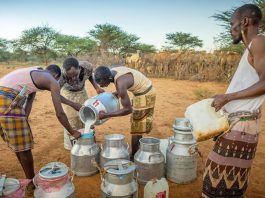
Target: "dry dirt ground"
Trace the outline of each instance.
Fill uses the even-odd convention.
[[[152,79],[155,88],[157,92],[157,97],[154,120],[154,126],[153,131],[148,135],[160,138],[167,138],[173,134],[172,129],[172,125],[176,117],[183,117],[186,107],[198,100],[194,92],[195,90],[206,89],[214,94],[224,92],[227,85],[223,83],[218,83],[210,82],[204,83],[185,81],[177,81],[169,79]],[[30,118],[30,122],[35,140],[35,147],[33,151],[36,172],[47,163],[54,161],[60,161],[70,166],[70,153],[63,148],[63,129],[55,117],[54,110],[49,92],[45,91],[37,94],[36,98]],[[263,120],[263,128],[251,174],[250,180],[250,184],[245,197],[250,198],[258,198],[265,197],[265,190],[264,186],[265,180],[265,149],[264,118]],[[193,183],[185,185],[179,185],[169,182],[170,193],[168,197],[175,198],[181,198],[200,197],[201,193],[203,168],[203,163],[201,159],[198,160],[198,177]],[[102,143],[104,135],[112,133],[120,133],[126,135],[126,141],[130,142],[129,127],[129,116],[113,118],[102,125],[96,127],[97,142]],[[100,176],[98,174],[91,177],[74,177],[74,184],[76,188],[76,193],[78,198],[98,198],[100,195]],[[9,176],[14,176],[18,178],[24,178],[23,172],[14,154],[8,148],[4,142],[0,139],[0,172],[5,173]],[[213,144],[211,140],[199,144],[199,148],[203,155],[203,159],[205,160]],[[86,85],[90,96],[95,95],[95,92],[90,85]],[[13,69],[1,69],[0,76],[12,70]],[[139,198],[143,197],[143,187],[139,188]],[[113,90],[112,86],[109,90]]]

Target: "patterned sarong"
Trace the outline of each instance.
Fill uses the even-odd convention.
[[[254,159],[260,131],[260,119],[254,120],[245,120],[243,119],[233,126],[231,130],[226,134],[220,137],[216,142],[213,149],[210,153],[206,162],[205,171],[203,177],[203,188],[202,195],[203,197],[218,198],[239,198],[243,197],[248,185],[248,180],[253,160]]]
[[[19,152],[29,150],[33,148],[33,138],[30,127],[29,125],[23,109],[19,107],[12,108],[7,114],[3,114],[8,108],[18,93],[19,92],[13,89],[4,87],[0,87],[0,134],[4,141],[6,141],[9,147],[15,152]]]
[[[149,92],[143,95],[138,96],[134,96],[132,100],[133,112],[131,116],[131,134],[137,134],[148,133],[152,130],[152,126],[154,110],[156,95],[153,87]]]
[[[85,89],[83,89],[80,91],[73,92],[66,89],[62,88],[61,93],[62,96],[71,101],[82,104],[89,98]],[[77,111],[71,107],[67,105],[63,105],[63,108],[67,116],[69,122],[73,129],[80,129],[84,128],[84,125],[80,119]],[[67,138],[71,138],[69,139],[71,140],[75,139],[71,136],[69,136],[70,135],[66,129],[64,129],[64,136],[68,135],[67,136],[69,137],[65,137],[65,139]],[[69,149],[71,148],[67,148],[65,149]],[[65,146],[67,147],[66,143]]]

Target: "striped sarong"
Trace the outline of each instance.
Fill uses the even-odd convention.
[[[259,137],[260,127],[260,119],[252,120],[245,120],[243,119],[233,126],[231,130],[226,134],[217,139],[212,151],[210,153],[206,162],[204,175],[203,176],[203,185],[202,196],[208,198],[239,198],[243,197],[248,185],[248,181],[252,163],[255,156],[256,149]]]
[[[152,129],[153,116],[156,97],[156,94],[153,87],[149,92],[143,95],[133,97],[132,102],[133,112],[131,116],[131,134],[136,134],[149,133]]]
[[[70,91],[66,89],[63,87],[61,91],[61,95],[65,97],[67,99],[74,102],[82,104],[88,99],[88,96],[86,90],[83,88],[82,90],[74,92],[75,91]],[[84,128],[84,125],[80,119],[77,111],[71,107],[67,105],[63,105],[63,108],[67,116],[69,122],[72,127],[77,130],[80,129]],[[69,150],[71,149],[71,145],[73,144],[74,137],[70,135],[70,134],[64,127],[64,147]]]
[[[3,139],[8,145],[11,150],[15,152],[19,152],[29,150],[33,148],[33,138],[31,130],[26,116],[24,110],[20,107],[17,106],[9,111],[7,114],[3,114],[8,108],[19,92],[13,89],[4,87],[0,87],[0,135]]]

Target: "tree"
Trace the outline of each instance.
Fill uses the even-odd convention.
[[[147,44],[141,43],[137,43],[136,46],[136,51],[139,50],[141,51],[139,52],[146,53],[152,53],[156,52],[156,49],[154,45]]]
[[[231,51],[235,52],[242,53],[245,47],[244,46],[242,43],[237,45],[232,44],[232,42],[230,32],[230,21],[231,17],[235,10],[235,8],[231,8],[230,10],[224,11],[219,12],[214,14],[212,17],[213,18],[218,22],[219,22],[222,27],[224,28],[224,32],[221,33],[214,39],[217,46],[219,50],[226,51]],[[265,0],[254,0],[253,3],[257,5],[261,10],[264,17],[265,13]],[[263,17],[260,28],[261,32],[265,32],[265,18]]]
[[[60,57],[61,56],[77,56],[81,54],[84,54],[96,51],[96,46],[97,48],[96,42],[88,38],[87,37],[83,38],[78,37],[69,35],[58,34],[56,38],[56,42],[55,46],[56,50]]]
[[[103,53],[108,52],[106,53],[123,54],[128,53],[136,51],[136,47],[137,41],[140,39],[136,35],[130,34],[124,31],[119,27],[111,24],[98,24],[96,25],[95,25],[94,29],[88,32],[91,37],[98,43],[101,53]]]
[[[55,39],[58,34],[59,33],[50,27],[46,26],[39,27],[41,26],[37,27],[36,27],[26,30],[23,31],[18,43],[20,49],[27,51],[36,55],[43,59],[43,60],[47,66],[50,54],[54,54],[55,40]]]
[[[10,42],[8,40],[0,38],[0,62],[6,62],[10,60],[10,56],[11,54],[8,50]]]
[[[196,47],[202,47],[203,45],[202,40],[200,40],[197,36],[193,36],[189,33],[177,32],[174,33],[170,33],[166,34],[167,43],[173,48],[171,49],[178,48],[181,50],[187,50],[192,49]]]

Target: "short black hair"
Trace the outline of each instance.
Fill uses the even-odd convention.
[[[112,73],[110,69],[108,68],[110,67],[104,66],[100,66],[96,68],[94,78],[95,76],[95,81],[98,82],[103,81],[101,80],[106,81],[107,81],[111,79],[112,77]]]
[[[254,25],[259,24],[262,19],[262,13],[260,9],[257,5],[253,4],[244,4],[244,5],[240,7],[235,10],[235,13],[238,13],[240,17],[240,18],[247,17],[252,18],[253,20]]]
[[[59,66],[55,64],[50,64],[50,65],[46,67],[46,71],[47,70],[51,73],[55,75],[53,76],[60,77],[61,75],[61,70]]]
[[[63,63],[63,68],[67,71],[71,69],[73,67],[77,69],[79,68],[79,63],[77,59],[72,57],[65,59]]]

